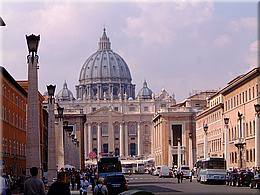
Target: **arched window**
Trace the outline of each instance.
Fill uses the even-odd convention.
[[[92,126],[92,134],[93,138],[97,138],[97,126],[93,125],[95,126]]]

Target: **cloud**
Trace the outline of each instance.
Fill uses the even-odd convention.
[[[258,58],[257,58],[258,56],[257,55],[259,51],[258,52],[259,45],[259,41],[255,40],[257,41],[255,41],[251,43],[250,44],[248,48],[248,52],[246,56],[245,63],[248,64],[249,64],[249,69],[247,69],[247,71],[252,70],[250,69],[254,68],[258,66]]]
[[[230,41],[230,38],[228,34],[223,34],[219,36],[213,41],[214,45],[216,45],[218,47],[223,47],[227,45]]]
[[[172,2],[156,3],[138,4],[139,14],[136,16],[129,16],[126,21],[126,28],[124,32],[131,38],[138,38],[146,44],[167,44],[171,41],[175,40],[180,34],[183,29],[193,26],[200,25],[210,20],[214,7],[212,3],[208,2],[191,2],[185,1],[179,2]],[[194,35],[192,36],[196,35],[196,32],[190,32]]]
[[[234,19],[233,20],[229,22],[229,27],[231,31],[239,31],[243,30],[256,29],[257,27],[257,18],[255,17],[240,17],[242,18]]]

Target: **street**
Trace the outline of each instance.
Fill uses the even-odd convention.
[[[129,189],[135,189],[146,190],[151,192],[155,194],[161,195],[180,194],[260,194],[260,190],[258,189],[251,189],[248,187],[234,187],[223,185],[215,185],[201,184],[196,181],[196,177],[191,183],[189,180],[183,180],[183,183],[178,183],[176,178],[159,178],[158,176],[154,176],[146,174],[141,174],[143,175],[136,175],[126,176],[128,180],[129,184]]]

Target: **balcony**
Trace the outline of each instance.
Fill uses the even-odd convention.
[[[178,146],[171,146],[171,153],[174,154],[178,154]],[[185,146],[181,146],[180,149],[181,147],[181,153],[183,154],[185,151]]]

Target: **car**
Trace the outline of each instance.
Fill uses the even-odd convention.
[[[162,166],[157,166],[155,170],[154,170],[152,174],[155,176],[159,176],[160,171]]]
[[[257,173],[251,181],[249,185],[250,188],[258,188],[259,190],[260,186],[260,173]]]
[[[109,194],[118,194],[122,192],[127,191],[128,187],[127,181],[124,175],[122,174],[116,174],[114,175],[108,175],[105,179],[105,183],[107,187]]]
[[[248,171],[240,171],[238,177],[236,184],[237,187],[242,186],[249,186],[251,182],[251,181],[254,177],[254,174],[252,172]]]
[[[232,172],[230,173],[229,174],[227,179],[226,177],[226,185],[235,186],[236,186],[237,180],[238,182],[239,174],[238,172]]]
[[[182,166],[181,166],[179,171],[183,173],[183,178],[190,179],[191,176],[190,175],[191,170],[190,170],[189,166],[184,165]]]
[[[163,165],[160,170],[159,172],[159,176],[160,178],[163,177],[172,177],[172,173],[169,168],[168,166],[164,165]]]

